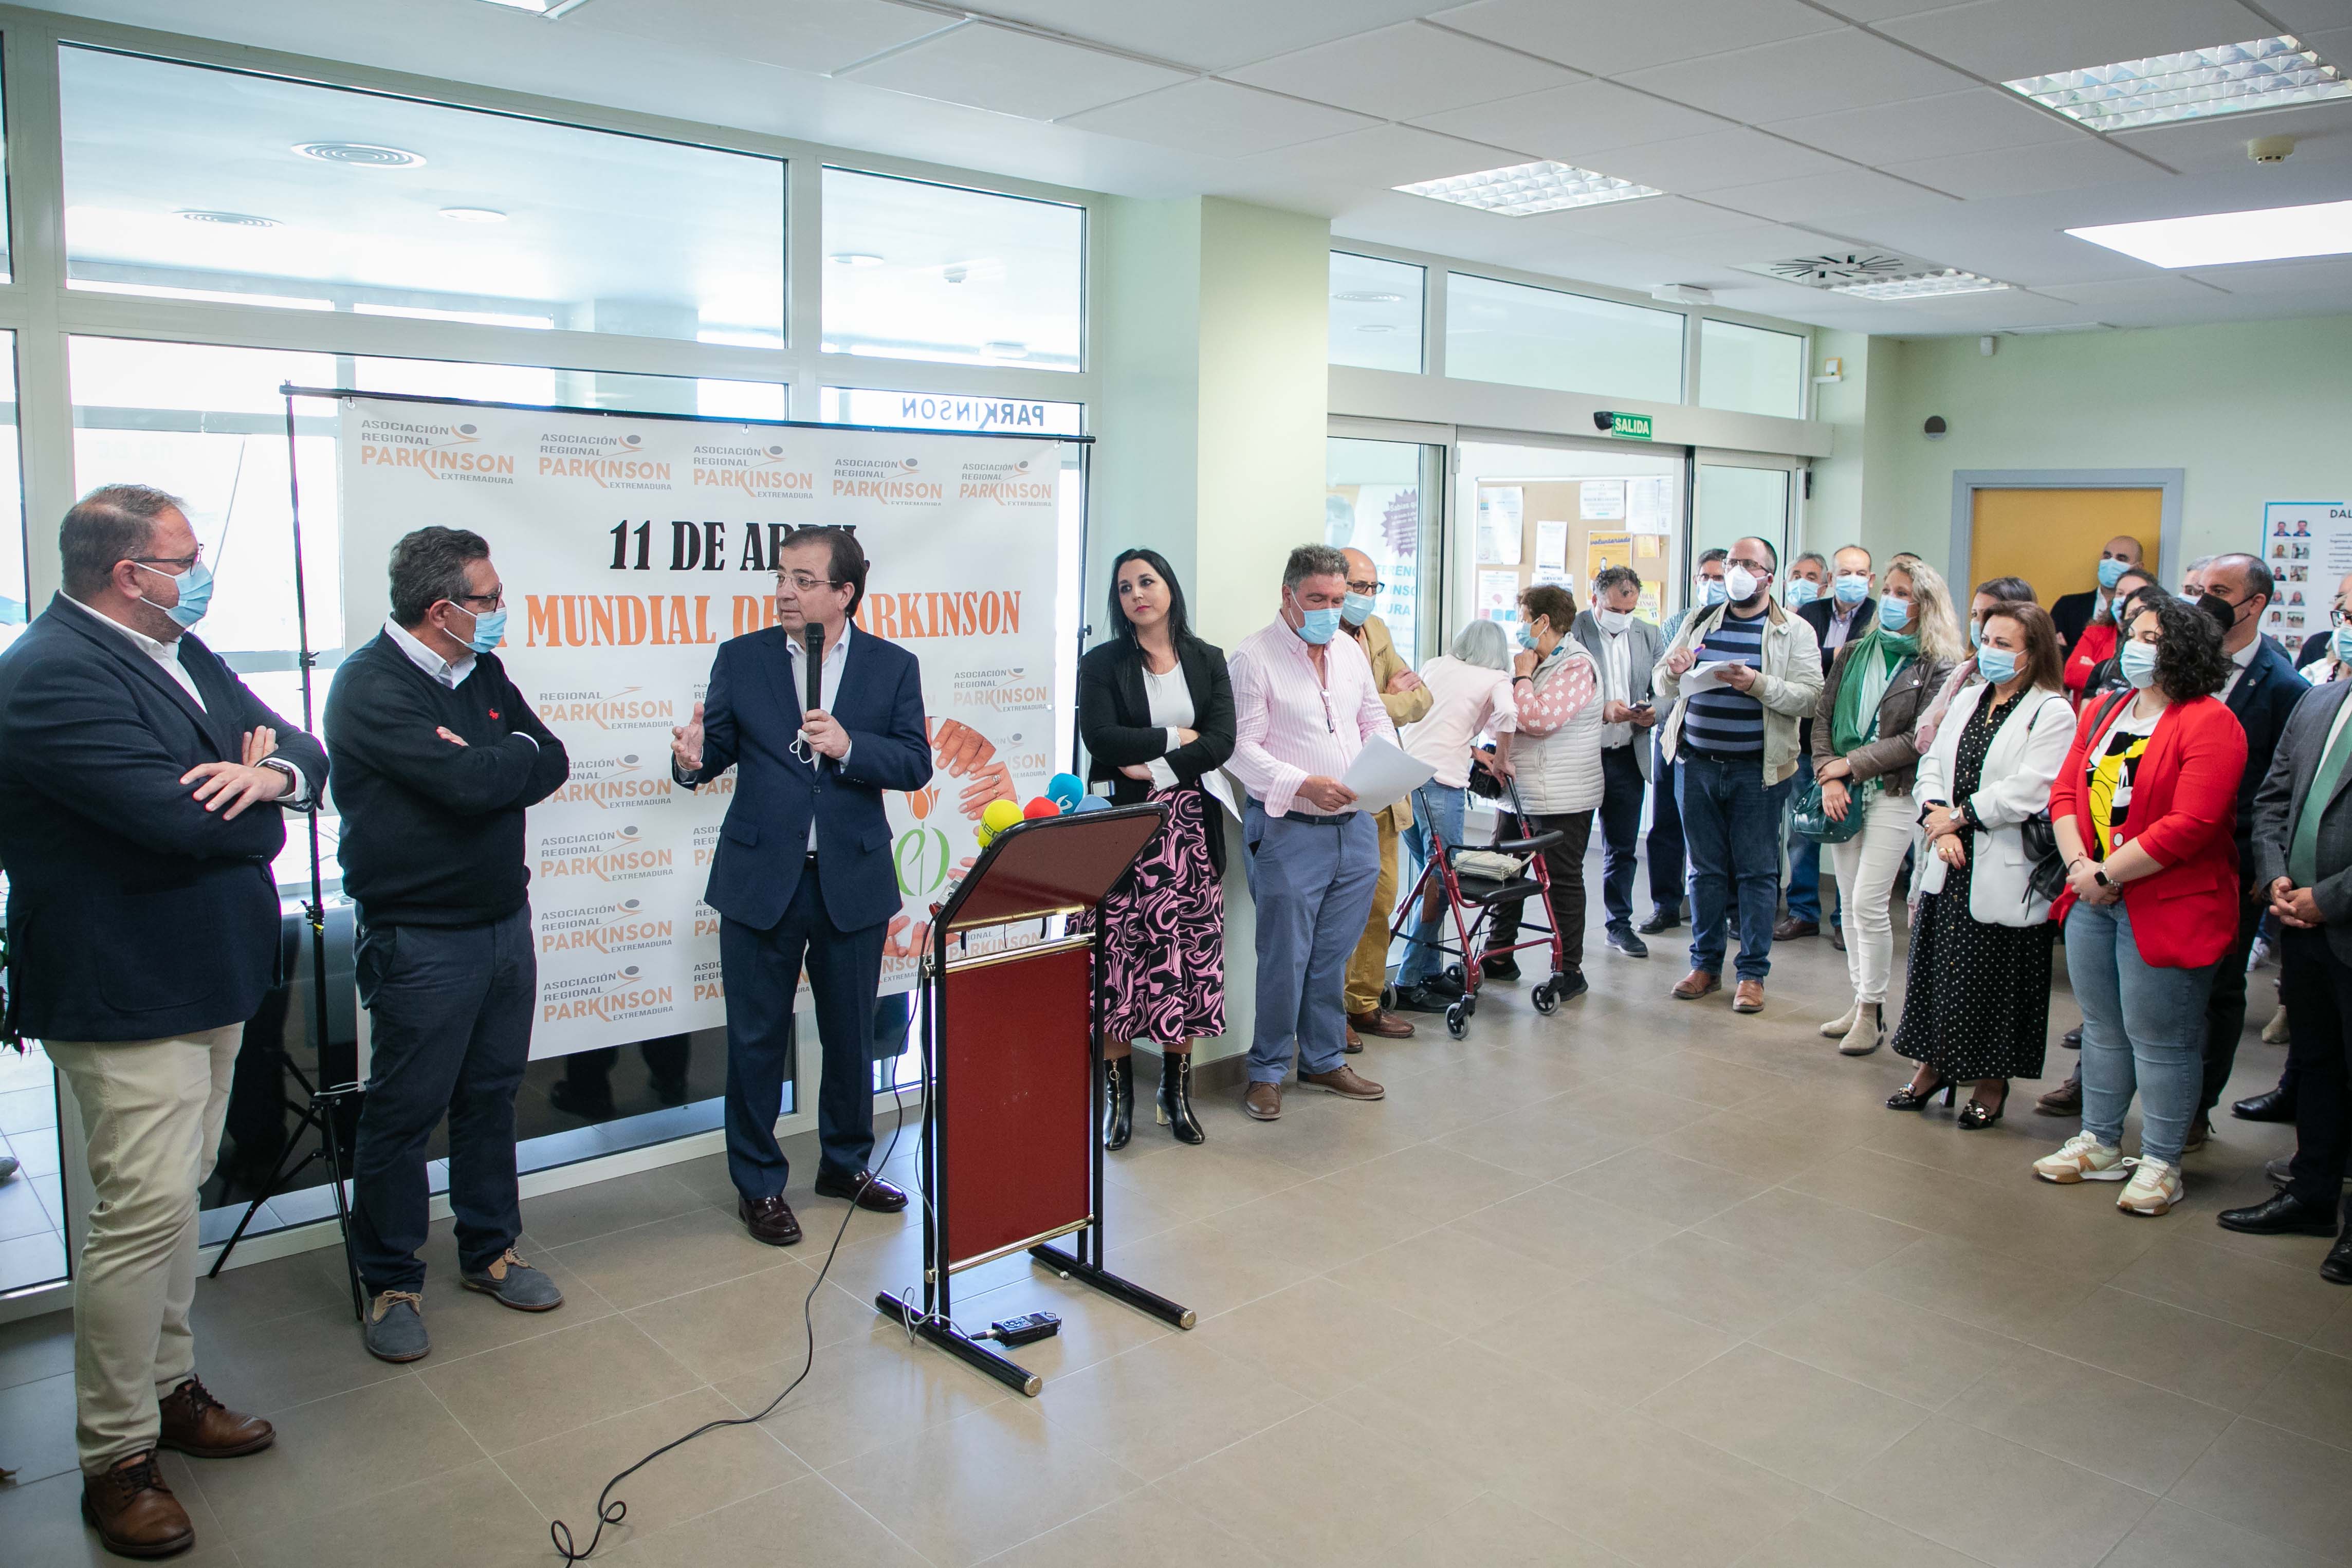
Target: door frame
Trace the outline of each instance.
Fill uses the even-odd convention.
[[[2181,468],[2115,469],[1954,470],[1948,574],[1956,594],[1972,586],[1973,497],[1977,489],[2090,489],[2109,488],[2158,489],[2161,492],[2158,555],[2155,567],[2162,582],[2178,581],[2179,543],[2186,471]]]

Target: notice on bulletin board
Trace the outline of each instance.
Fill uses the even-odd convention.
[[[1514,570],[1482,570],[1477,574],[1476,613],[1478,617],[1510,623],[1518,621],[1517,597],[1519,583],[1518,574]]]
[[[2352,502],[2273,502],[2265,504],[2261,556],[2273,575],[2277,592],[2264,618],[2263,630],[2294,651],[2310,633],[2327,630],[2336,586],[2352,569]]]
[[[1476,521],[1477,561],[1482,564],[1517,566],[1521,562],[1524,494],[1521,486],[1483,486],[1478,493]]]
[[[1538,568],[1561,569],[1566,567],[1569,524],[1564,520],[1538,520],[1537,524],[1536,564]]]
[[[1625,483],[1625,509],[1622,514],[1630,529],[1638,534],[1661,535],[1669,533],[1668,490],[1669,479],[1664,476],[1632,479]]]
[[[1587,556],[1586,582],[1591,583],[1603,570],[1612,567],[1631,566],[1633,559],[1634,537],[1631,533],[1596,534],[1588,537],[1586,547]]]
[[[1584,520],[1622,520],[1627,515],[1627,482],[1622,479],[1585,480],[1580,486],[1580,517]]]

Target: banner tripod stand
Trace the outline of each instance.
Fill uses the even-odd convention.
[[[358,1082],[320,1087],[280,1047],[280,1066],[292,1076],[302,1096],[289,1154],[309,1130],[317,1132],[318,1143],[289,1166],[283,1156],[271,1178],[249,1204],[206,1273],[216,1279],[259,1209],[318,1159],[326,1160],[355,1321],[363,1319],[365,1298],[352,1247],[345,1170],[337,1119],[343,1104],[362,1094]],[[325,947],[326,924],[317,810],[320,802],[314,799],[306,817],[310,874],[310,897],[304,907],[311,951],[312,1028],[321,1079],[325,1076],[330,1032]],[[309,640],[293,398],[288,388],[285,395],[299,672],[304,730],[315,733],[313,679],[316,657]]]

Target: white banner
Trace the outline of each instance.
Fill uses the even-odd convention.
[[[1061,458],[1058,444],[928,433],[890,434],[352,397],[343,401],[341,468],[345,623],[354,645],[384,622],[388,551],[401,536],[427,523],[473,529],[488,539],[510,611],[501,661],[571,755],[570,782],[528,814],[541,998],[531,1056],[541,1058],[722,1024],[717,915],[700,899],[735,776],[690,792],[670,782],[669,734],[702,695],[719,643],[773,624],[772,555],[786,528],[807,523],[854,525],[872,567],[856,626],[917,653],[939,768],[926,791],[887,796],[905,911],[892,925],[883,991],[906,990],[950,873],[976,851],[977,815],[991,798],[1036,796],[1060,766],[1053,716],[1073,699],[1057,689],[1055,591]]]
[[[2295,653],[2310,633],[2328,631],[2336,586],[2352,569],[2352,504],[2335,502],[2273,502],[2265,504],[2261,557],[2274,576],[2276,593],[2264,618],[2263,630]]]

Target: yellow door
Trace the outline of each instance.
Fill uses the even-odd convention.
[[[2108,539],[2123,534],[2140,539],[2148,566],[2155,568],[2159,547],[2162,491],[2155,488],[1981,488],[1974,490],[1969,583],[1954,585],[1957,593],[1971,591],[1976,584],[2000,576],[2019,576],[2033,587],[2037,601],[2047,607],[2062,595],[2095,589],[2099,551]]]

